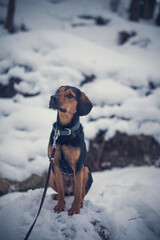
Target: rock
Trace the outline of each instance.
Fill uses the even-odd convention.
[[[18,83],[22,82],[22,79],[16,77],[12,77],[9,79],[9,83],[6,85],[2,85],[0,82],[0,97],[3,98],[11,98],[17,94],[20,94],[24,96],[25,97],[32,97],[36,96],[40,94],[40,92],[32,93],[25,92],[23,93],[19,91],[16,90],[14,86],[16,84],[20,84]]]
[[[39,176],[35,174],[32,175],[32,176],[25,180],[21,182],[8,180],[9,179],[0,178],[0,196],[1,196],[10,192],[19,191],[26,191],[30,189],[35,190],[33,189],[44,187],[47,173],[45,172],[41,175],[43,176]]]
[[[85,15],[80,15],[79,17],[80,19],[89,20],[93,20],[95,24],[96,25],[100,26],[104,26],[109,24],[111,20],[109,19],[107,19],[101,16],[97,16],[87,15],[83,14]]]
[[[136,32],[134,31],[129,32],[125,31],[121,31],[120,33],[119,31],[118,43],[119,45],[123,45],[125,43],[132,37],[136,36]]]
[[[19,78],[11,77],[9,81],[8,85],[4,85],[0,84],[0,97],[5,98],[10,98],[16,95],[17,93],[17,92],[14,87],[14,84],[19,84],[22,80]]]
[[[86,84],[92,82],[96,79],[96,76],[93,74],[89,75],[83,74],[84,78],[81,82],[80,85],[81,87]]]
[[[105,132],[101,131],[97,135],[94,139],[90,141],[90,143],[87,161],[92,171],[99,171],[105,169],[110,169],[114,167],[125,167],[131,165],[137,166],[148,165],[152,165],[152,164],[156,165],[156,161],[160,158],[160,146],[156,140],[152,136],[136,135],[128,136],[128,135],[118,132],[116,134],[113,138],[108,141],[104,139]]]

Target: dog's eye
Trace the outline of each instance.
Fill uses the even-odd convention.
[[[70,93],[66,95],[67,97],[71,99],[72,98],[74,98],[74,96]]]

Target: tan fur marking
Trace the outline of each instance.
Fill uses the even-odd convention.
[[[75,172],[76,168],[76,164],[78,159],[80,155],[80,148],[75,148],[71,146],[69,146],[63,145],[62,148],[63,153],[65,158],[70,164],[74,172],[74,200],[72,206],[69,211],[68,214],[71,215],[80,213],[80,209],[82,200],[82,195],[83,177],[83,168],[77,173]]]
[[[63,174],[63,179],[64,187],[64,191],[65,195],[73,195],[74,191],[74,177],[70,175]]]
[[[61,124],[65,125],[71,122],[72,119],[74,114],[68,112],[64,113],[60,111],[59,112],[59,117]]]
[[[59,103],[62,109],[64,109],[68,112],[64,113],[60,111],[58,111],[59,113],[60,122],[65,125],[66,124],[68,124],[70,122],[77,110],[77,102],[75,98],[75,97],[75,93],[70,89],[66,91],[64,91],[65,89],[66,88],[62,87],[59,92]],[[67,96],[68,94],[72,94],[74,97],[74,98],[68,98]]]
[[[65,87],[62,87],[58,89],[58,93],[61,93],[65,91]]]
[[[82,195],[82,199],[81,206],[83,206],[83,200],[86,194],[85,189],[86,184],[88,180],[89,171],[88,167],[84,166],[83,175],[83,182]]]
[[[58,202],[54,209],[56,213],[57,212],[60,212],[65,210],[65,206],[64,193],[63,178],[62,173],[59,167],[59,166],[56,165],[58,164],[54,164],[55,176],[55,180],[57,188],[58,196]]]
[[[80,171],[75,175],[74,176],[74,181],[75,185],[74,192],[74,200],[72,204],[72,207],[70,208],[68,213],[69,215],[78,214],[80,213],[80,209],[82,200],[82,193],[83,177],[83,169],[80,170],[82,171]]]
[[[48,147],[48,156],[51,157],[52,150],[52,146],[50,144]]]
[[[78,159],[80,155],[80,148],[76,148],[71,146],[63,145],[62,148],[63,153],[65,158],[70,164],[74,172],[75,172],[76,164]]]
[[[50,178],[50,184],[53,189],[57,192],[58,192],[58,202],[54,209],[56,211],[54,212],[59,212],[64,211],[65,207],[64,192],[63,178],[62,173],[59,167],[59,163],[61,154],[61,149],[60,145],[57,144],[55,153],[54,160],[53,165],[54,163],[54,174],[52,171]],[[49,154],[51,154],[51,146],[48,147]]]
[[[56,185],[56,182],[55,175],[52,171],[51,173],[50,178],[49,184],[50,182],[50,185],[53,189],[54,191],[58,192]]]

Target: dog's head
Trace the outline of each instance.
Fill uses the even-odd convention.
[[[69,86],[61,86],[57,91],[55,95],[51,96],[50,102],[49,103],[49,107],[56,110],[60,111],[60,112],[73,114],[77,113],[79,116],[83,116],[88,114],[91,110],[93,106],[91,102],[86,95],[77,88]]]

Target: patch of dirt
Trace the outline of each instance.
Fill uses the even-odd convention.
[[[109,240],[109,236],[106,234],[106,230],[107,230],[104,226],[99,223],[101,222],[94,220],[96,221],[91,222],[95,228],[96,231],[102,240]]]

